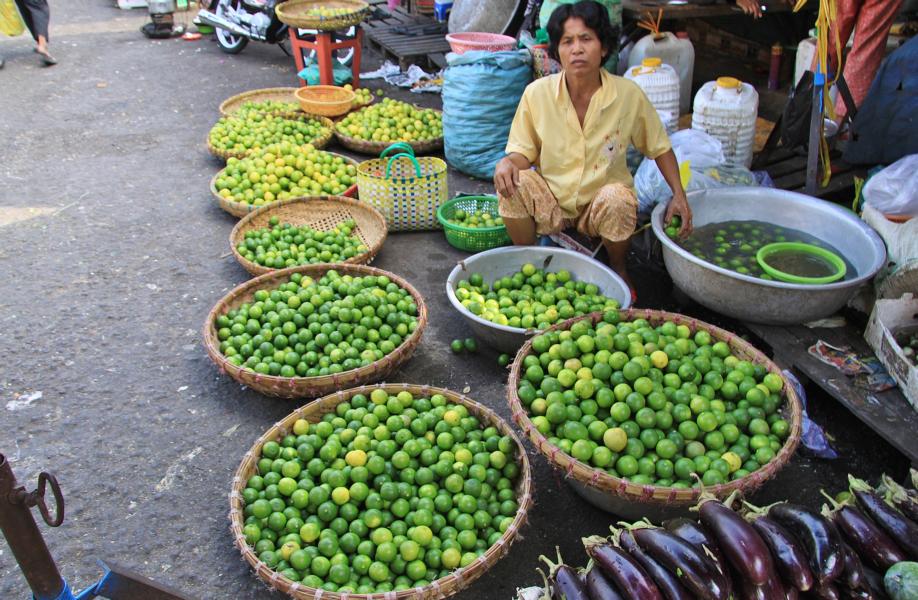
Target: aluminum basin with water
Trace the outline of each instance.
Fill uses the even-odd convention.
[[[676,286],[697,302],[716,312],[742,320],[765,324],[791,324],[808,322],[829,316],[846,304],[860,286],[869,281],[886,261],[885,246],[876,232],[851,212],[831,203],[789,191],[755,187],[734,187],[696,191],[688,194],[688,201],[693,213],[693,226],[698,228],[711,223],[738,220],[756,220],[802,231],[832,245],[852,264],[857,275],[853,279],[821,285],[808,285],[764,280],[725,269],[696,257],[678,245],[665,234],[663,222],[666,206],[661,203],[653,210],[651,227],[663,246],[663,254],[666,267]]]
[[[597,260],[567,249],[552,247],[522,246],[497,248],[479,253],[460,261],[452,270],[446,282],[446,291],[451,304],[466,320],[477,338],[502,352],[515,353],[536,330],[506,326],[491,322],[474,314],[462,305],[454,292],[460,280],[467,279],[473,273],[481,274],[485,282],[492,283],[495,279],[516,274],[525,263],[531,263],[538,268],[554,271],[565,269],[571,273],[574,280],[595,284],[603,295],[618,300],[622,308],[630,307],[630,291],[626,283],[611,269]]]

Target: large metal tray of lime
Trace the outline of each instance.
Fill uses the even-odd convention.
[[[554,324],[572,317],[613,307],[628,308],[631,300],[629,287],[613,270],[599,261],[574,251],[555,247],[522,246],[497,248],[473,255],[461,261],[453,268],[446,282],[446,292],[453,307],[463,316],[478,339],[501,351],[515,353],[529,337]]]
[[[652,227],[662,246],[666,267],[676,286],[697,302],[719,313],[742,320],[766,324],[791,324],[808,322],[829,316],[845,305],[859,287],[868,282],[886,262],[885,246],[876,232],[850,211],[837,205],[801,194],[777,189],[750,187],[734,187],[696,191],[687,196],[693,215],[694,233],[682,240],[663,223],[666,207],[659,204],[652,213]],[[767,245],[781,242],[811,244],[840,257],[845,263],[844,276],[834,282],[817,284],[782,281],[765,271],[757,259],[758,250]]]

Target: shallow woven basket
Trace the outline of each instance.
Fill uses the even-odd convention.
[[[323,598],[331,600],[367,600],[371,599],[386,600],[425,599],[445,598],[465,588],[484,573],[508,552],[520,529],[526,523],[533,500],[531,470],[525,449],[511,427],[495,413],[483,405],[465,396],[446,389],[419,385],[394,383],[343,390],[320,399],[298,409],[276,424],[261,437],[245,455],[234,476],[230,496],[230,529],[236,546],[261,579],[273,588],[300,600],[307,600]],[[337,405],[357,394],[369,395],[376,388],[384,389],[391,394],[407,391],[417,396],[444,395],[450,402],[466,406],[471,414],[477,416],[484,424],[496,427],[500,433],[511,437],[516,447],[516,459],[521,472],[516,485],[516,495],[519,508],[513,521],[501,538],[480,557],[470,564],[424,587],[396,592],[369,594],[337,593],[311,588],[282,576],[260,560],[246,542],[242,530],[244,525],[242,492],[250,476],[256,473],[258,457],[263,444],[291,432],[294,422],[301,418],[311,422],[318,422],[324,414],[334,411]]]
[[[364,265],[327,263],[293,267],[268,273],[250,280],[233,289],[212,308],[204,325],[203,338],[207,353],[220,369],[238,382],[266,395],[288,399],[315,398],[347,387],[366,384],[382,380],[410,358],[419,343],[428,320],[426,305],[420,293],[404,279],[390,272]],[[369,365],[331,375],[311,377],[284,377],[259,374],[234,365],[220,352],[215,321],[218,316],[253,300],[254,293],[261,289],[274,288],[289,280],[290,274],[301,273],[317,280],[330,270],[336,270],[340,275],[365,276],[385,276],[411,295],[418,309],[417,328],[394,351]]]
[[[297,100],[294,94],[299,88],[294,87],[282,88],[268,88],[252,90],[230,97],[220,104],[219,109],[221,116],[230,116],[237,112],[245,102],[260,102],[271,101],[286,102],[296,104]]]
[[[288,0],[287,2],[279,3],[275,9],[278,19],[289,26],[305,29],[313,29],[327,31],[342,29],[359,24],[369,12],[369,5],[365,2],[358,0]],[[339,8],[352,9],[349,13],[340,16],[330,17],[325,17],[309,15],[308,10],[320,7],[325,8]]]
[[[329,85],[317,85],[298,88],[295,94],[302,110],[307,113],[329,117],[337,117],[347,113],[353,109],[355,96],[354,92],[341,87]]]
[[[566,476],[595,491],[648,507],[683,509],[695,505],[702,491],[699,487],[686,489],[635,484],[576,460],[548,441],[533,424],[518,396],[521,366],[524,358],[531,352],[531,337],[520,349],[512,365],[507,387],[507,397],[514,421],[526,434],[539,451],[546,456],[552,465],[564,471]],[[798,445],[802,432],[802,406],[793,386],[784,378],[779,367],[749,343],[735,334],[698,320],[683,315],[648,309],[624,309],[619,311],[623,321],[644,318],[654,326],[666,320],[689,326],[692,331],[704,330],[710,333],[714,340],[726,342],[736,357],[765,366],[768,371],[783,377],[785,402],[782,407],[782,411],[791,424],[788,438],[773,460],[754,472],[737,480],[703,489],[719,498],[724,498],[736,489],[748,495],[777,473],[788,461]],[[554,325],[546,331],[569,329],[574,322],[587,318],[596,323],[602,320],[602,313],[594,313]]]
[[[319,137],[305,142],[312,145],[317,149],[322,149],[328,145],[334,135],[335,123],[330,119],[324,116],[301,113],[297,114],[287,113],[280,113],[274,116],[282,116],[287,119],[296,120],[314,120],[319,121],[322,126],[328,131]],[[208,133],[206,140],[206,145],[210,153],[219,158],[226,160],[230,158],[235,158],[242,159],[258,149],[251,149],[247,151],[234,152],[221,149],[215,147],[211,144]]]
[[[388,142],[374,141],[370,141],[354,138],[340,132],[336,127],[334,130],[334,135],[342,146],[359,153],[377,156],[394,143],[402,140],[393,140]],[[442,148],[444,141],[442,136],[431,140],[413,141],[407,141],[403,142],[411,146],[416,154],[430,153]],[[442,111],[436,110],[439,114],[440,113],[442,117]]]
[[[210,190],[213,196],[217,201],[220,207],[231,215],[238,217],[244,217],[250,213],[264,207],[273,205],[276,201],[265,205],[257,206],[224,198],[218,192],[216,188],[216,181],[222,174],[224,170],[220,170],[211,180],[210,185]],[[357,193],[357,184],[355,183],[340,195],[347,197],[356,197]],[[330,152],[328,153],[342,158],[346,163],[356,167],[360,164],[352,158],[336,153]],[[295,198],[286,198],[283,201],[291,200]],[[311,196],[304,196],[301,198],[307,198]]]
[[[342,196],[312,196],[314,197],[288,199],[263,206],[242,218],[233,229],[230,235],[230,247],[237,261],[251,274],[256,276],[277,270],[248,260],[238,252],[237,246],[245,240],[245,234],[251,230],[269,227],[269,220],[275,216],[283,223],[290,223],[297,226],[307,225],[318,231],[329,231],[342,222],[352,219],[357,223],[353,233],[368,247],[368,251],[345,260],[340,264],[369,264],[381,248],[387,236],[387,227],[385,219],[382,214],[370,205]]]

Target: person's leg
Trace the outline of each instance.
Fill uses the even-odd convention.
[[[858,106],[863,102],[884,57],[890,28],[903,0],[864,0],[858,13],[854,33],[853,46],[846,59],[843,72],[854,102]],[[836,111],[839,121],[847,114],[848,108],[840,96]]]
[[[631,237],[637,224],[637,212],[638,204],[634,191],[629,187],[622,184],[610,184],[600,188],[593,200],[583,211],[577,223],[578,231],[591,237],[601,237],[608,254],[610,266],[634,289],[626,266],[626,259]]]
[[[57,63],[48,50],[50,11],[47,0],[16,0],[18,6],[25,22],[37,43],[35,51],[42,55],[44,62],[49,65]]]
[[[513,196],[507,197],[499,195],[499,213],[507,229],[508,234],[515,245],[535,245],[537,235],[543,235],[560,232],[563,226],[563,216],[559,205],[544,179],[536,171],[526,170],[520,172],[520,182],[518,190]]]

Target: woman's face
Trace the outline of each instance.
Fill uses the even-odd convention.
[[[575,74],[587,74],[600,68],[602,63],[603,49],[601,41],[594,30],[586,26],[582,19],[574,16],[566,20],[563,33],[558,47],[558,51],[561,64],[565,71]]]

